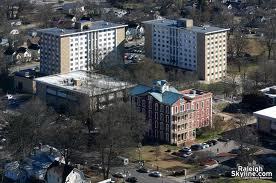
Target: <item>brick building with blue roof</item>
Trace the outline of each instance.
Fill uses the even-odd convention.
[[[149,129],[147,133],[147,137],[155,141],[171,144],[180,145],[186,145],[193,142],[196,137],[196,129],[212,125],[212,93],[194,89],[190,89],[181,91],[176,90],[174,87],[170,86],[166,80],[153,80],[153,86],[138,85],[130,91],[131,101],[136,106],[138,110],[146,115],[146,118],[150,125]]]

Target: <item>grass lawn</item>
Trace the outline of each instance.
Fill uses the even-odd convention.
[[[187,169],[191,172],[193,172],[200,168],[195,165],[188,164],[184,163],[182,158],[171,155],[172,151],[178,151],[179,149],[178,147],[169,145],[160,145],[160,153],[156,160],[155,146],[143,146],[141,149],[141,158],[146,162],[146,166],[147,166],[152,169],[158,168],[157,167],[157,165],[160,169],[167,170]],[[128,156],[132,161],[137,161],[139,158],[139,152],[137,149],[133,149],[129,151]],[[166,152],[167,150],[171,150],[171,152]]]
[[[257,39],[247,39],[247,45],[245,49],[247,53],[250,53],[250,55],[255,56],[262,54],[267,49],[265,45],[265,42],[260,41]]]
[[[215,139],[221,137],[220,133],[219,132],[215,132],[215,131],[213,132],[205,133],[198,137],[197,137],[196,141],[199,143],[202,143],[212,139]]]

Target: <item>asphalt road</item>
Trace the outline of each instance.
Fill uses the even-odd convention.
[[[155,177],[151,177],[147,174],[149,173],[140,173],[136,171],[137,167],[136,169],[135,165],[130,165],[126,167],[116,167],[111,170],[112,173],[120,172],[124,172],[128,171],[127,177],[133,177],[133,176],[137,178],[138,179],[138,183],[179,183],[179,181],[174,179],[173,177],[168,177],[164,176],[159,178]],[[180,181],[183,182],[184,180]]]

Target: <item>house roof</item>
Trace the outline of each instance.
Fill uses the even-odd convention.
[[[6,55],[11,55],[15,53],[15,50],[12,48],[10,47],[6,49],[4,53]]]
[[[276,120],[276,106],[272,106],[274,107],[270,107],[262,110],[257,111],[253,113],[254,116],[266,119],[272,120]]]
[[[20,47],[17,49],[17,53],[23,53],[27,52],[28,49],[24,47]]]

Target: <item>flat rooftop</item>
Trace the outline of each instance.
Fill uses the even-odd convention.
[[[276,120],[276,106],[272,106],[274,107],[270,107],[259,111],[257,111],[253,113],[254,115],[254,116],[263,118],[268,119],[272,120],[270,119]]]
[[[189,30],[194,32],[207,34],[219,32],[224,32],[230,30],[230,29],[221,28],[212,26],[199,26],[185,27],[177,26],[177,20],[163,19],[157,19],[155,20],[145,21],[142,23],[147,24],[151,24],[163,26],[174,27],[178,29],[182,29]]]
[[[63,74],[52,75],[38,78],[35,79],[36,82],[44,84],[50,86],[61,88],[75,92],[86,94],[91,96],[94,95],[98,95],[115,91],[129,88],[135,85],[132,84],[127,82],[117,80],[117,79],[107,76],[95,73],[96,72],[91,72],[79,70],[80,71],[74,71],[69,73]]]
[[[37,32],[44,33],[59,36],[63,36],[75,34],[89,32],[97,31],[102,30],[114,28],[118,28],[125,27],[128,25],[118,24],[104,21],[100,20],[102,21],[93,21],[91,25],[91,26],[88,27],[88,29],[83,29],[83,30],[75,28],[66,29],[56,28],[49,28],[37,30],[39,31]],[[85,19],[84,21],[80,21],[80,23],[88,22]]]

